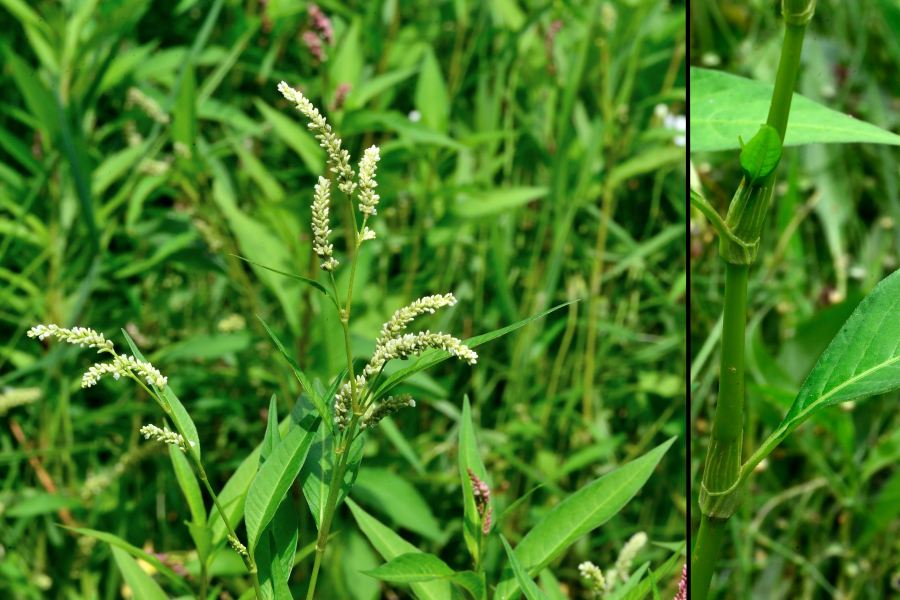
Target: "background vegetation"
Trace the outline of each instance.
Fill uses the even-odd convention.
[[[274,87],[281,78],[302,89],[324,110],[355,157],[372,142],[381,145],[378,238],[361,258],[353,336],[355,354],[368,356],[381,323],[394,309],[424,294],[453,291],[461,303],[433,325],[466,336],[493,329],[567,300],[583,300],[482,349],[474,370],[449,364],[410,385],[420,408],[401,412],[372,436],[353,499],[408,538],[454,565],[463,562],[460,483],[455,463],[457,428],[464,393],[471,398],[483,457],[502,508],[525,496],[499,526],[512,543],[564,495],[675,434],[681,436],[636,501],[554,566],[560,597],[585,597],[575,566],[583,559],[610,566],[622,544],[636,531],[647,531],[651,542],[681,542],[685,533],[684,410],[686,247],[684,153],[670,115],[684,112],[685,5],[667,1],[320,2],[334,27],[333,43],[321,38],[321,61],[303,38],[311,29],[307,3],[278,0],[1,2],[0,137],[0,386],[3,396],[0,441],[0,596],[14,598],[119,598],[122,583],[107,545],[60,528],[60,523],[107,531],[162,556],[171,567],[190,566],[189,515],[165,452],[139,438],[138,427],[159,417],[151,401],[132,386],[109,381],[84,391],[77,384],[90,359],[72,348],[39,345],[23,334],[38,322],[91,326],[123,344],[117,329],[124,327],[174,387],[197,423],[213,487],[218,490],[262,436],[271,393],[286,415],[300,390],[255,315],[273,326],[307,372],[326,381],[342,368],[339,328],[307,287],[234,258],[235,254],[285,271],[316,277],[309,227],[312,186],[324,157]],[[362,599],[406,594],[358,573],[381,562],[343,508],[326,562],[321,596]],[[236,598],[244,589],[240,562],[229,549],[215,565],[225,592]],[[888,229],[858,228],[872,254],[894,239]],[[300,546],[308,549],[316,528],[293,489],[301,519]],[[650,543],[638,557],[655,568],[671,551]],[[695,282],[716,278],[718,264],[710,259]],[[338,253],[348,215],[334,214]],[[705,331],[717,310],[699,311],[698,331]],[[296,570],[296,595],[302,592],[308,565]],[[490,559],[496,566],[503,550],[497,542]],[[664,593],[672,594],[678,579],[674,571]],[[148,112],[144,96],[162,108]]]
[[[751,272],[747,348],[747,399],[750,415],[745,428],[745,445],[754,448],[778,424],[819,355],[861,299],[880,280],[897,269],[900,246],[900,172],[896,147],[854,144],[786,148],[758,264]],[[896,394],[888,394],[861,405],[829,409],[786,440],[750,482],[744,506],[730,522],[736,554],[724,557],[729,582],[717,590],[719,598],[888,598],[900,594],[900,471],[895,467],[900,451]],[[900,59],[896,31],[900,24],[900,5],[889,0],[848,3],[819,0],[804,48],[799,92],[829,107],[896,132],[900,129],[896,72]],[[701,2],[691,3],[691,64],[773,82],[783,31],[776,2]],[[715,396],[718,362],[716,355],[724,271],[711,228],[692,219],[691,251],[692,433],[692,480],[697,483],[705,453],[711,403]],[[691,156],[708,198],[721,208],[726,206],[741,174],[735,152]]]

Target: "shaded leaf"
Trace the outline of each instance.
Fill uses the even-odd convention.
[[[747,138],[766,121],[773,88],[771,84],[756,81],[717,71],[690,67],[690,152],[726,150],[739,148],[739,136]],[[900,145],[900,136],[870,124],[825,107],[799,94],[794,94],[784,144],[788,146],[821,143],[874,143]]]

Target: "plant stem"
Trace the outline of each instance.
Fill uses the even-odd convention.
[[[715,569],[716,559],[721,549],[725,531],[726,520],[714,519],[702,515],[701,522],[693,553],[690,583],[691,581],[690,599],[695,600],[706,600],[709,590],[713,573]]]
[[[332,472],[328,495],[317,538],[314,562],[307,594],[307,600],[313,600],[319,571],[326,547],[331,526],[338,502],[341,485],[347,468],[350,451],[359,417],[354,415],[343,437],[341,444],[335,452],[337,460]]]
[[[713,492],[728,490],[739,478],[743,425],[744,383],[744,347],[746,320],[748,265],[726,264],[725,294],[719,391],[708,453],[703,476],[703,485]],[[700,600],[705,600],[708,594],[712,576],[721,550],[726,519],[712,518],[703,513],[699,533],[692,558],[691,597]]]
[[[225,525],[228,532],[235,540],[239,539],[234,529],[231,525],[221,504],[209,481],[202,463],[192,447],[188,446],[185,450],[185,454],[190,457],[216,508]],[[187,443],[191,439],[172,416],[169,403],[154,392],[138,377],[129,371],[128,375],[142,387],[160,406],[167,415],[179,434]],[[249,548],[246,554],[239,554],[251,575],[257,599],[263,599],[258,577],[258,570]],[[114,351],[113,356],[118,356]]]
[[[739,502],[737,494],[739,487],[746,480],[748,470],[741,467],[744,396],[744,353],[747,306],[747,283],[750,264],[735,264],[726,261],[725,291],[719,392],[701,488],[701,523],[692,557],[691,599],[706,600],[717,561],[721,554],[727,521]],[[786,28],[767,123],[777,131],[783,142],[785,136],[793,93],[798,75],[804,34],[816,0],[784,0],[783,6]],[[771,189],[775,175],[774,170],[761,185]]]

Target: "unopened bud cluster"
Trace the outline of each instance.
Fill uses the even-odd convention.
[[[427,349],[440,349],[470,364],[476,364],[477,354],[459,339],[448,334],[427,331],[414,333],[404,333],[407,325],[419,315],[434,313],[437,308],[455,305],[457,299],[451,294],[429,296],[419,299],[395,312],[391,319],[383,324],[373,355],[361,373],[351,382],[345,382],[335,397],[334,407],[335,419],[340,428],[345,428],[352,414],[353,393],[359,402],[366,398],[373,380],[379,376],[387,363],[392,360],[421,355]],[[390,401],[396,403],[396,399],[377,401],[366,407],[361,420],[361,429],[375,424],[370,418],[386,411],[392,412],[403,405],[385,404]],[[407,407],[415,404],[406,403]]]
[[[27,336],[31,338],[36,338],[42,341],[49,337],[53,337],[58,340],[83,347],[95,348],[100,352],[114,352],[114,347],[111,341],[107,340],[104,335],[86,327],[62,328],[54,324],[44,324],[34,326],[28,330]]]
[[[193,442],[188,443],[182,435],[172,431],[165,427],[161,428],[153,424],[149,424],[140,428],[140,433],[148,440],[152,440],[170,445],[174,445],[183,451],[187,450],[188,445],[193,446]]]
[[[142,379],[148,384],[160,389],[167,385],[167,378],[149,362],[139,360],[132,356],[116,354],[113,343],[105,338],[103,334],[85,327],[63,328],[53,324],[33,326],[26,334],[32,338],[43,340],[52,337],[65,342],[83,347],[96,348],[98,353],[110,353],[114,356],[112,361],[108,363],[97,363],[92,366],[83,374],[81,384],[84,389],[94,386],[104,375],[111,375],[117,380],[123,376],[133,375]]]
[[[476,509],[481,519],[481,529],[483,535],[488,535],[490,531],[492,523],[492,508],[490,505],[490,500],[491,492],[489,486],[475,474],[470,467],[467,471],[472,486],[473,494],[476,504]]]

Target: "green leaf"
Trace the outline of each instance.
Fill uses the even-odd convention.
[[[374,398],[379,398],[408,378],[417,373],[423,371],[451,358],[449,353],[438,350],[430,350],[425,352],[411,365],[398,370],[388,377],[379,386],[374,394]],[[465,340],[465,344],[473,348],[503,336],[570,304],[572,302],[567,302],[526,318],[504,327]]]
[[[316,174],[320,173],[324,170],[325,158],[324,151],[319,147],[315,139],[308,131],[304,125],[300,125],[297,121],[272,108],[258,99],[253,100],[257,108],[271,127],[274,134],[296,153],[305,164],[311,173]],[[294,112],[302,119],[306,119],[295,110]]]
[[[812,416],[828,406],[844,402],[863,399],[878,394],[886,393],[900,388],[900,313],[900,269],[884,279],[863,299],[823,353],[802,386],[796,398],[779,426],[766,440],[742,468],[741,481],[745,480],[754,467],[766,456],[792,431]]]
[[[457,216],[468,219],[479,219],[498,214],[506,214],[513,209],[544,197],[548,191],[547,187],[536,187],[522,186],[520,187],[500,188],[485,191],[474,195],[464,202],[453,207],[453,211]]]
[[[772,85],[721,72],[692,67],[690,71],[690,152],[729,150],[739,148],[739,136],[746,138],[766,119],[773,89]],[[799,94],[794,94],[784,144],[788,146],[821,143],[872,143],[900,145],[900,136],[870,124],[825,107]]]
[[[261,222],[249,216],[238,206],[237,194],[230,175],[224,165],[218,161],[207,147],[201,145],[205,153],[204,157],[213,173],[212,198],[224,215],[236,239],[241,252],[251,260],[272,265],[276,268],[287,269],[296,262],[294,257],[286,245],[279,240],[272,230]],[[267,269],[251,264],[257,276],[278,299],[282,307],[286,320],[295,334],[300,330],[301,295],[294,289]]]
[[[131,589],[132,597],[136,600],[169,600],[164,591],[159,586],[147,573],[143,571],[134,559],[125,551],[115,546],[111,546],[111,550],[116,563],[125,581]]]
[[[445,562],[435,555],[422,552],[412,552],[398,555],[386,563],[374,569],[363,572],[367,575],[389,582],[406,584],[416,582],[430,581],[436,579],[448,578],[456,574]]]
[[[608,600],[621,600],[627,596],[631,591],[635,589],[642,580],[649,567],[649,563],[643,563],[636,571],[631,574],[626,582],[620,586],[617,586],[614,592],[608,596]]]
[[[437,58],[432,48],[427,48],[425,54],[415,92],[415,101],[416,107],[421,114],[422,123],[433,130],[443,133],[447,132],[450,109],[447,87]]]
[[[482,480],[489,483],[485,467],[478,450],[474,426],[472,420],[471,409],[468,394],[463,397],[463,405],[459,428],[458,455],[458,466],[463,496],[464,518],[463,528],[464,540],[468,550],[473,559],[479,558],[482,535],[480,523],[481,518],[477,511],[472,485],[468,473],[469,468]]]
[[[285,276],[301,282],[314,288],[333,299],[333,297],[327,288],[318,282],[314,280],[258,263],[239,255],[229,253],[229,255],[239,259],[257,267]]]
[[[207,519],[206,511],[198,481],[194,474],[189,461],[183,452],[172,444],[168,446],[169,453],[180,489],[184,495],[189,507],[192,517],[192,522],[196,524],[205,524]]]
[[[529,576],[534,575],[550,562],[559,556],[579,538],[600,526],[621,510],[635,495],[647,481],[660,461],[676,438],[672,438],[642,456],[597,479],[568,497],[555,507],[521,540],[515,551],[518,559]],[[511,569],[506,568],[497,589],[496,598],[508,600],[517,596],[519,586]]]
[[[277,413],[277,403],[276,394],[271,395],[267,419],[267,427],[264,434],[264,438],[260,448],[260,463],[261,466],[281,441]]]
[[[524,568],[519,561],[515,553],[506,539],[502,534],[500,538],[513,571],[515,577],[527,600],[546,600],[546,596],[537,586],[528,574],[526,573]]]
[[[429,505],[412,484],[393,471],[379,468],[369,468],[359,473],[354,489],[354,498],[370,507],[376,507],[396,525],[419,534],[431,540],[439,542],[444,538],[444,534]]]
[[[357,87],[364,65],[364,59],[365,53],[361,47],[360,32],[361,25],[359,19],[355,19],[339,40],[335,54],[328,63],[330,78],[333,87],[332,93],[342,84],[349,84],[351,89]]]
[[[684,164],[685,150],[679,146],[653,146],[629,159],[615,166],[609,175],[608,186],[617,187],[627,180],[653,172],[673,164]]]
[[[334,432],[334,426],[330,412],[327,407],[324,400],[317,392],[309,379],[296,362],[288,353],[285,347],[275,333],[261,317],[257,316],[278,349],[288,362],[290,367],[319,414],[329,431]]]
[[[260,586],[265,600],[293,600],[288,584],[293,566],[293,562],[299,538],[298,514],[289,494],[288,494],[279,506],[272,520],[264,530],[255,553],[259,574]]]
[[[677,547],[675,553],[660,566],[654,570],[644,579],[626,593],[621,596],[618,600],[645,600],[650,593],[652,589],[671,579],[675,574],[680,572],[681,568],[686,563],[686,544],[682,541]]]
[[[740,163],[745,176],[751,183],[763,179],[773,172],[779,163],[782,152],[781,142],[777,130],[768,125],[762,125],[757,133],[742,149],[740,155]]]
[[[59,526],[84,536],[91,537],[107,543],[111,546],[123,550],[127,553],[146,562],[152,566],[176,588],[183,593],[190,593],[190,588],[183,578],[178,575],[155,556],[129,543],[116,535],[107,532],[86,528]]]
[[[167,406],[167,415],[184,434],[186,438],[190,443],[189,452],[193,452],[199,462],[201,455],[201,450],[198,432],[192,419],[169,385],[165,385],[162,391],[153,386],[154,390],[163,400]],[[148,362],[126,330],[120,329],[135,358],[141,361]]]
[[[284,438],[260,468],[248,490],[244,510],[244,514],[248,537],[248,549],[253,552],[260,538],[262,531],[271,520],[290,486],[297,477],[314,439],[319,419],[310,415],[304,420],[316,418],[310,425],[292,427]]]
[[[392,530],[367,513],[352,500],[348,498],[347,503],[360,529],[376,550],[385,560],[389,561],[403,554],[414,553],[421,553],[417,548],[399,536]],[[410,584],[415,595],[422,600],[449,600],[451,596],[451,588],[449,583],[445,581],[431,581],[427,582],[415,582]]]
[[[304,495],[318,528],[321,524],[328,492],[328,488],[334,463],[333,437],[322,429],[316,442],[311,449],[307,460],[301,472],[300,479]],[[350,448],[345,475],[338,496],[336,507],[340,506],[356,480],[363,455],[363,449],[365,442],[365,436],[361,435],[355,439]]]
[[[244,513],[244,505],[247,492],[257,472],[260,451],[257,447],[241,463],[218,494],[219,502],[222,506],[231,526],[236,528]],[[210,512],[208,525],[213,532],[212,543],[217,545],[225,539],[227,530],[218,510]]]

